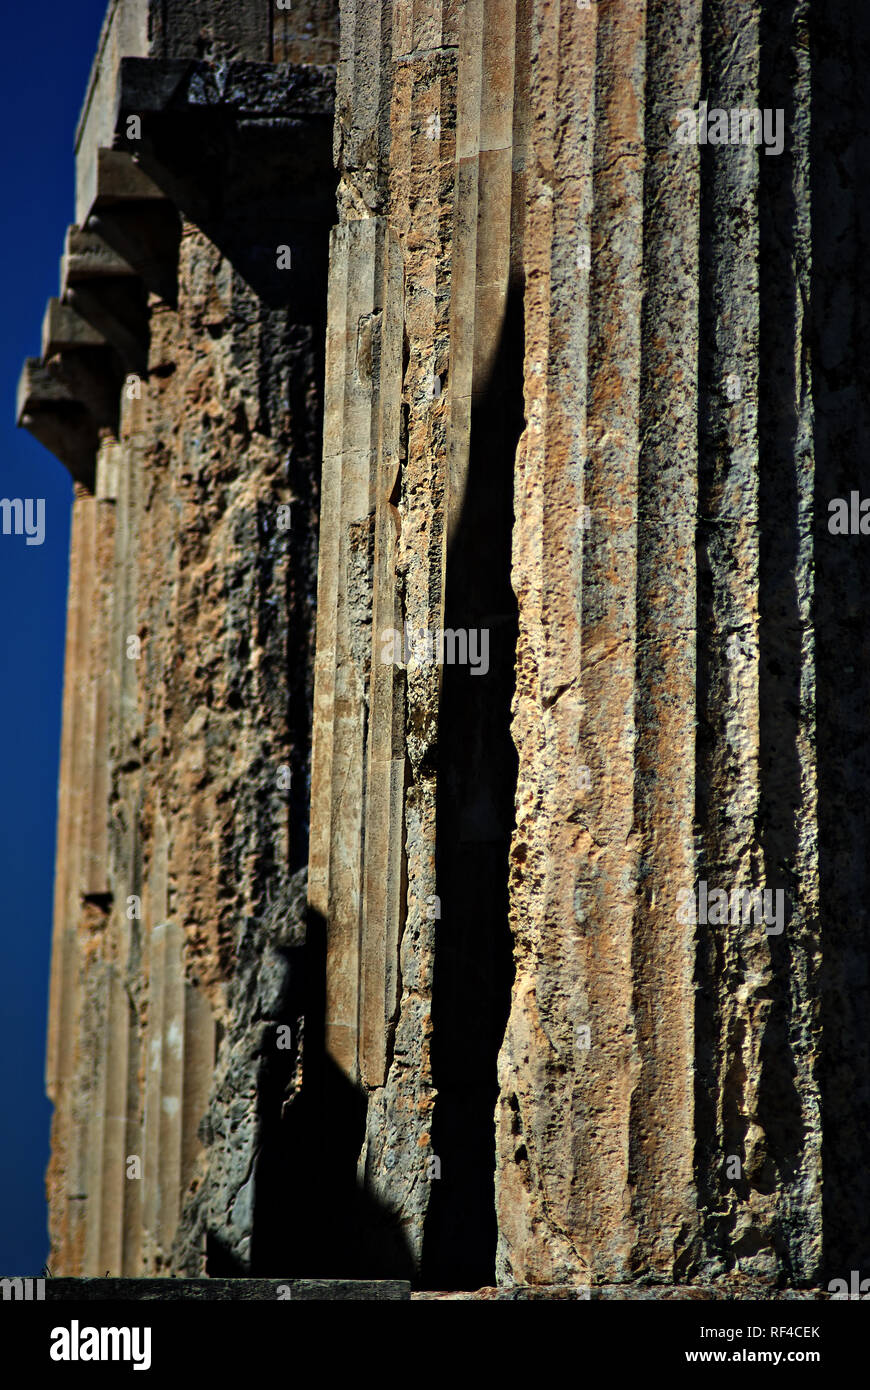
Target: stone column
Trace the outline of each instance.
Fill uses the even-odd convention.
[[[684,1280],[737,1270],[772,1281],[818,1279],[822,1231],[818,1077],[812,1044],[817,917],[812,693],[804,589],[812,473],[807,395],[795,375],[802,337],[794,311],[808,293],[807,9],[737,3],[711,10],[631,4],[532,7],[532,149],[539,182],[529,190],[527,323],[546,328],[527,337],[527,428],[519,456],[514,568],[521,580],[516,735],[520,760],[511,890],[518,973],[499,1073],[499,1278],[526,1282]],[[763,888],[785,895],[785,930],[733,912],[734,891]],[[732,121],[780,109],[782,147],[732,138]],[[681,143],[678,133],[702,100],[728,133],[719,143]],[[702,912],[701,893],[719,887],[729,898],[727,917]],[[770,625],[776,611],[790,623],[789,639]],[[793,778],[783,779],[783,759],[797,759]],[[588,271],[575,257],[589,246]]]
[[[368,1117],[359,1174],[398,1217],[423,1280],[558,1283],[682,1282],[733,1274],[808,1284],[857,1244],[823,1210],[822,1057],[852,1133],[866,1101],[860,1085],[848,1100],[832,1080],[863,1006],[846,984],[836,925],[827,967],[819,977],[820,871],[829,864],[829,902],[859,903],[856,870],[843,877],[820,833],[813,649],[829,650],[832,627],[814,629],[812,566],[826,551],[814,475],[810,343],[845,364],[831,272],[810,276],[811,218],[857,247],[859,213],[824,180],[839,129],[864,129],[848,87],[827,105],[815,153],[810,138],[811,44],[842,59],[849,22],[839,9],[813,34],[806,5],[741,0],[713,10],[638,0],[342,6],[339,228],[334,239],[329,334],[343,356],[327,390],[328,528],[321,557],[311,900],[326,919],[332,1055],[364,1092]],[[390,613],[417,628],[488,628],[493,659],[485,723],[469,683],[404,651],[398,681],[386,682],[377,662]],[[498,742],[500,696],[511,687],[513,608],[499,589],[500,463],[506,456],[513,489],[511,582],[518,615],[511,731],[519,770]],[[403,340],[401,384],[362,370],[371,318]],[[382,1024],[386,1075],[361,1063],[380,1027],[364,1002],[398,961],[397,1013]],[[848,1144],[829,1105],[832,1181],[844,1182]],[[404,786],[403,817],[376,778],[382,748]],[[385,424],[373,459],[373,422],[401,407],[398,471]],[[501,846],[501,778],[507,779],[514,822],[508,863]],[[502,966],[500,921],[509,919],[515,978]],[[851,729],[850,704],[829,687],[828,706]],[[397,930],[390,886],[405,855]],[[378,530],[386,501],[395,508],[394,533]],[[823,400],[829,455],[834,406]],[[372,566],[370,532],[387,538]],[[496,1150],[485,1149],[492,1100]],[[845,1023],[827,1005],[846,996]],[[364,258],[350,278],[348,246]],[[829,491],[847,486],[828,466]]]
[[[207,1273],[209,1242],[248,1263],[257,1211],[255,1174],[235,1172],[232,1149],[239,1118],[260,1151],[262,1038],[256,1037],[253,1093],[235,1097],[215,1070],[218,1025],[239,1024],[246,1042],[261,1026],[258,991],[249,992],[250,1019],[229,1015],[240,954],[280,964],[280,946],[299,929],[295,902],[305,862],[327,239],[334,200],[331,148],[336,10],[323,2],[300,8],[277,37],[271,7],[118,0],[108,10],[77,134],[77,224],[66,233],[60,298],[48,303],[41,358],[27,361],[19,390],[19,421],[56,452],[75,477],[47,1083],[56,1107],[49,1186],[53,1270],[73,1274],[169,1273],[178,1239],[195,1274]],[[212,1102],[211,1138],[227,1136],[229,1181],[240,1183],[201,1231],[185,1205],[208,1187],[200,1127]],[[266,980],[273,1019],[281,1019],[282,991]]]

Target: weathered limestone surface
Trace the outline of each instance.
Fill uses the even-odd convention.
[[[434,1298],[804,1298],[870,1263],[870,999],[866,901],[867,540],[828,531],[828,501],[861,488],[866,406],[867,119],[862,101],[870,22],[842,0],[721,0],[347,0],[278,6],[120,0],[111,6],[77,138],[77,208],[42,346],[21,377],[19,416],[75,476],[48,1077],[56,1108],[49,1184],[55,1273],[411,1281]],[[681,141],[677,133],[704,102],[708,112],[781,114],[781,141]],[[406,638],[433,632],[466,658],[438,664]],[[741,910],[742,891],[769,894],[770,921]],[[726,912],[698,910],[722,889]]]
[[[54,1278],[45,1282],[45,1301],[81,1302],[184,1301],[256,1302],[295,1301],[407,1301],[410,1296],[410,1285],[399,1281],[330,1281],[298,1280],[285,1281],[250,1278],[219,1278],[200,1280],[178,1278],[166,1279],[118,1279]]]
[[[503,1284],[711,1281],[730,1272],[806,1288],[869,1255],[863,1178],[846,1197],[846,1160],[865,1124],[867,972],[865,928],[839,940],[840,898],[866,919],[833,822],[845,816],[854,864],[863,861],[863,819],[842,799],[853,774],[828,772],[828,809],[820,809],[820,746],[858,716],[841,689],[820,708],[815,664],[834,640],[823,616],[837,585],[819,598],[814,565],[831,550],[826,505],[857,475],[859,357],[829,270],[813,274],[814,219],[858,255],[861,199],[852,172],[865,127],[846,69],[865,31],[844,5],[811,26],[808,5],[510,2],[342,4],[337,140],[340,224],[332,243],[323,492],[338,523],[321,547],[312,806],[311,901],[326,923],[328,1051],[368,1098],[360,1174],[396,1212],[424,1283],[472,1287],[493,1269]],[[415,628],[489,628],[492,660],[486,677],[415,661],[380,670],[382,633],[406,622]],[[782,112],[782,147],[679,143],[680,111],[712,108]],[[688,920],[685,897],[699,884],[783,894],[783,921],[774,935],[756,919]],[[849,408],[840,471],[815,474],[814,428],[842,434],[825,391]],[[814,99],[813,71],[840,75]],[[827,353],[824,386],[813,377],[813,354]],[[504,742],[506,696],[518,771]],[[826,907],[820,866],[831,863]]]
[[[80,129],[77,198],[88,227],[71,227],[62,264],[62,300],[50,301],[43,332],[43,360],[26,371],[18,401],[21,421],[54,446],[79,479],[74,505],[47,1079],[55,1110],[49,1188],[53,1270],[74,1274],[249,1272],[261,1127],[279,1122],[287,1095],[275,1093],[267,1057],[285,1089],[298,1065],[302,1014],[286,984],[303,919],[322,397],[326,237],[334,206],[330,153],[334,77],[330,67],[273,66],[268,11],[210,7],[207,25],[187,6],[111,5]],[[275,268],[282,241],[298,251],[296,292]],[[268,197],[271,217],[255,247],[242,231]],[[219,166],[226,211],[216,205],[213,171]],[[127,123],[131,99],[142,126],[132,140]],[[276,1041],[284,1021],[290,1040],[286,1052]],[[215,69],[203,57],[234,60]]]

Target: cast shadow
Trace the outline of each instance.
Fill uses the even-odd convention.
[[[810,320],[815,457],[815,561],[816,723],[817,727],[821,984],[820,988],[824,1277],[848,1277],[852,1268],[870,1276],[870,1164],[866,1161],[870,1122],[870,932],[868,928],[868,800],[870,796],[870,558],[870,536],[829,534],[830,499],[870,494],[867,452],[870,439],[870,276],[870,126],[866,102],[866,73],[870,57],[870,9],[844,0],[833,0],[812,10],[809,30],[812,83],[812,268]]]
[[[309,907],[305,945],[291,952],[290,988],[284,1003],[284,1019],[289,1023],[304,1015],[303,1083],[290,1104],[285,1104],[296,1063],[296,1054],[271,1051],[265,1061],[259,1096],[261,1147],[257,1168],[250,1274],[265,1277],[344,1279],[413,1279],[415,1262],[396,1214],[358,1179],[357,1162],[365,1137],[367,1102],[364,1090],[354,1085],[327,1054],[325,1041],[326,922]]]
[[[432,1074],[437,1093],[431,1134],[433,1152],[440,1161],[440,1177],[433,1181],[425,1227],[421,1274],[423,1287],[472,1289],[494,1283],[497,1228],[494,1193],[497,1060],[508,1017],[514,972],[509,915],[508,867],[518,763],[510,727],[518,627],[517,603],[511,585],[514,467],[518,441],[524,427],[523,361],[524,355],[523,284],[518,278],[510,285],[498,349],[485,389],[472,399],[468,475],[460,516],[447,544],[445,628],[489,631],[489,670],[475,675],[473,665],[443,665],[437,753],[436,884],[441,916],[437,923],[432,1012]]]

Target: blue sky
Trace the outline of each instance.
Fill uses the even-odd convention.
[[[74,218],[73,136],[107,0],[46,0],[6,8],[0,61],[2,227],[0,352],[0,497],[45,499],[45,541],[29,547],[22,536],[0,534],[0,726],[5,732],[0,759],[0,901],[2,905],[2,964],[0,968],[0,1274],[38,1274],[48,1250],[44,1181],[52,1109],[44,1094],[44,1067],[70,511],[73,484],[63,467],[25,432],[15,428],[15,392],[23,358],[39,354],[41,319],[47,299],[58,292],[58,267],[66,227]]]

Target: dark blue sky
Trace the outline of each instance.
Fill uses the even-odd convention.
[[[52,1109],[44,1094],[44,1065],[70,509],[73,485],[64,468],[25,432],[15,429],[15,390],[24,357],[39,355],[41,319],[47,299],[58,292],[59,258],[74,208],[73,135],[107,0],[45,0],[6,7],[0,59],[0,132],[2,206],[0,374],[0,497],[45,499],[45,543],[27,547],[23,537],[0,534],[0,727],[3,731],[0,785],[0,901],[2,905],[2,967],[0,971],[0,1274],[38,1274],[48,1251],[44,1181]]]

